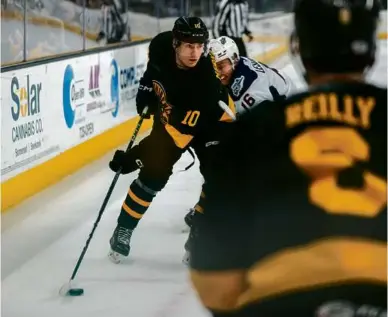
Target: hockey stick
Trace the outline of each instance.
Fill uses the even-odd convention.
[[[218,104],[222,110],[223,109],[233,120],[234,121],[236,120],[236,116],[235,115],[225,102],[221,100],[219,100]]]
[[[59,292],[61,296],[81,296],[85,291],[81,288],[73,288],[72,283],[75,278],[81,264],[88,248],[90,244],[91,240],[98,225],[104,212],[115,186],[121,173],[121,168],[116,173],[113,179],[103,202],[96,220],[80,256],[75,266],[69,282],[68,282],[62,286]],[[146,114],[148,110],[148,107],[145,107],[142,113],[134,131],[126,150],[128,152],[132,147],[135,141],[144,119]]]

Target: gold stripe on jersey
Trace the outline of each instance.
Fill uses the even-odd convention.
[[[278,252],[259,261],[250,270],[247,276],[248,288],[239,298],[237,306],[244,306],[252,303],[256,303],[274,296],[327,286],[357,282],[363,282],[374,283],[378,285],[387,283],[387,244],[371,240],[342,237],[319,240],[307,245],[290,248]]]
[[[285,110],[286,122],[286,127],[291,128],[297,125],[322,120],[334,121],[346,124],[355,127],[360,127],[364,129],[369,129],[371,124],[370,116],[376,104],[375,97],[354,96],[348,95],[341,97],[334,93],[320,93],[307,97],[299,102],[287,106]]]
[[[193,136],[188,134],[184,134],[180,132],[170,124],[165,124],[164,126],[169,135],[171,136],[176,146],[182,149],[186,147],[191,141],[193,138]]]

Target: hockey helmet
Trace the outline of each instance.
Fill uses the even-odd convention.
[[[380,4],[379,0],[296,0],[294,7],[294,19],[295,29],[290,38],[290,55],[297,58],[294,61],[304,74],[306,66],[318,73],[332,73],[361,72],[373,65],[375,59],[376,43],[376,33],[379,20]]]
[[[238,48],[234,40],[226,36],[222,36],[218,38],[210,40],[209,45],[209,49],[210,51],[213,55],[216,63],[220,62],[226,59],[229,59],[233,66],[234,66],[237,61],[238,61],[240,57]]]
[[[173,31],[172,29],[174,39],[181,42],[194,43],[206,43],[209,37],[209,33],[207,28],[204,22],[198,17],[184,17],[184,16],[177,19],[174,24]]]

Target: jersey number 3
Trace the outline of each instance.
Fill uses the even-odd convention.
[[[370,151],[368,143],[354,129],[348,128],[320,128],[308,130],[294,139],[291,145],[291,157],[295,163],[309,175],[312,179],[309,189],[309,197],[311,202],[317,206],[332,214],[344,214],[365,217],[374,217],[379,213],[386,203],[387,184],[385,179],[379,177],[367,171],[363,171],[363,186],[360,188],[343,188],[337,184],[338,174],[345,169],[353,167],[358,160],[360,162],[369,160]]]

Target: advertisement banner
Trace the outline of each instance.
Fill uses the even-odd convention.
[[[2,182],[43,162],[116,126],[137,115],[135,102],[139,81],[145,71],[148,58],[148,43],[146,43],[119,49],[93,54],[9,72],[2,73],[2,128],[2,153],[1,170]]]
[[[48,69],[44,67],[38,67],[35,69],[28,69],[28,71],[16,71],[2,74],[2,80],[1,91],[2,95],[1,120],[1,135],[2,165],[1,170],[2,178],[13,176],[30,168],[41,162],[46,160],[59,152],[59,146],[58,141],[53,133],[53,113],[52,105],[49,101],[49,93],[50,87],[46,81]]]

